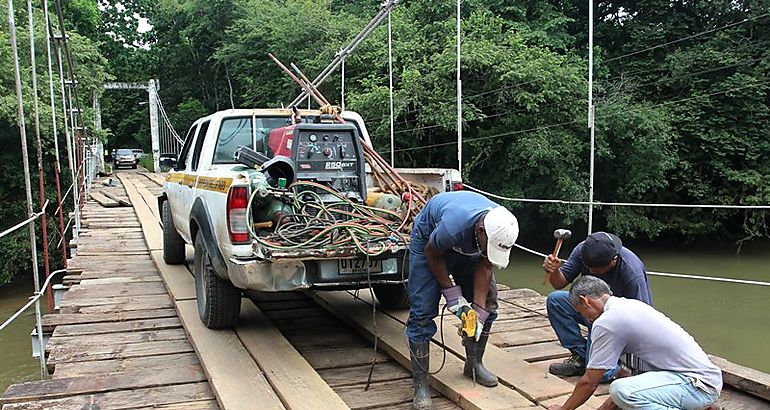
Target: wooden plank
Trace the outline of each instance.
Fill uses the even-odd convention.
[[[200,366],[181,366],[175,369],[146,369],[120,373],[106,374],[97,378],[86,376],[29,382],[11,385],[6,391],[1,400],[3,404],[20,402],[32,400],[51,399],[75,395],[114,391],[126,389],[144,388],[175,384],[193,383],[207,380]]]
[[[535,366],[511,355],[494,344],[493,334],[485,350],[484,361],[485,367],[497,376],[503,383],[513,387],[517,391],[529,399],[536,402],[572,392],[573,385],[557,378],[544,379],[544,373]],[[465,358],[465,350],[460,338],[448,333],[444,338],[444,345],[450,351],[461,358]],[[408,316],[408,310],[387,311],[387,314],[396,319],[401,325],[405,324]],[[452,316],[444,316],[444,323],[445,332],[457,324],[457,319]],[[363,300],[371,302],[369,294],[358,295]],[[437,334],[433,339],[434,343],[439,344],[441,335]],[[439,326],[441,318],[439,316],[436,320]]]
[[[101,192],[106,196],[114,201],[119,203],[120,205],[128,207],[132,206],[131,202],[128,200],[121,197],[115,193],[110,191],[111,190],[102,190]]]
[[[171,300],[168,295],[157,294],[159,295],[135,295],[106,298],[84,299],[73,298],[62,301],[61,306],[63,308],[70,308],[77,309],[85,307],[126,304],[136,304],[140,305],[147,304],[161,306],[165,306],[166,304],[170,304]]]
[[[329,386],[336,387],[352,385],[359,385],[367,380],[371,367],[370,363],[362,366],[348,367],[343,371],[338,368],[319,370],[318,373]],[[404,379],[412,380],[412,374],[401,365],[392,361],[376,364],[372,373],[372,382],[380,382]]]
[[[92,324],[104,322],[113,322],[130,321],[140,319],[163,318],[172,318],[177,315],[173,309],[153,309],[149,310],[129,311],[124,312],[108,313],[80,314],[67,314],[63,313],[57,314],[46,314],[43,319],[44,328],[48,329],[62,325],[87,324]]]
[[[320,370],[334,368],[357,366],[369,363],[374,359],[378,363],[388,362],[390,360],[388,356],[380,352],[375,355],[371,346],[354,346],[346,345],[343,346],[312,347],[308,349],[297,346],[302,355],[315,369]]]
[[[194,300],[196,297],[193,277],[189,270],[183,265],[167,265],[163,260],[162,251],[151,251],[151,257],[155,264],[169,294],[176,300]]]
[[[117,207],[121,205],[118,202],[111,199],[101,193],[97,191],[93,191],[88,195],[94,200],[98,202],[101,206],[106,207]]]
[[[713,363],[722,369],[724,383],[730,385],[748,393],[766,400],[770,400],[770,374],[736,364],[718,356],[708,355]]]
[[[607,397],[592,396],[579,408],[584,409],[594,410],[599,408],[603,404]],[[567,399],[570,395],[565,395],[560,397],[550,399],[539,402],[543,407],[547,407],[554,404],[563,404]]]
[[[119,174],[118,177],[121,181],[133,205],[133,208],[141,224],[149,250],[163,250],[162,233],[161,228],[151,210],[149,206],[146,204],[129,178],[124,175]]]
[[[529,329],[493,334],[490,336],[490,340],[496,345],[500,347],[507,347],[524,345],[559,340],[551,327],[541,327],[539,328]]]
[[[155,341],[176,340],[186,340],[186,334],[183,329],[179,328],[173,329],[166,329],[114,334],[81,335],[77,336],[64,336],[58,335],[50,339],[46,346],[46,350],[52,350],[56,348],[71,347],[77,347],[83,350],[88,350],[94,347],[98,347],[113,344],[123,344]]]
[[[151,282],[147,283],[129,283],[101,285],[90,285],[86,286],[82,285],[74,286],[68,290],[65,296],[68,298],[81,297],[89,298],[90,297],[99,297],[101,298],[113,296],[126,296],[142,294],[146,295],[155,294],[167,294],[166,290],[163,284],[159,282]]]
[[[276,391],[284,405],[290,408],[337,409],[349,409],[346,404],[324,381],[308,363],[281,334],[253,303],[244,299],[241,309],[241,317],[238,325],[235,329],[236,333],[245,347],[261,368],[271,385]]]
[[[156,356],[139,357],[135,357],[66,363],[57,364],[53,378],[60,378],[121,372],[151,368],[159,369],[162,368],[173,368],[196,365],[200,366],[200,362],[194,353],[191,352],[187,353],[179,353]]]
[[[284,406],[236,335],[232,330],[211,330],[204,327],[199,318],[195,301],[177,301],[177,308],[181,319],[208,377],[212,388],[221,406],[228,409],[250,408],[255,403],[259,403],[261,409],[284,409]]]
[[[347,404],[353,409],[365,409],[379,407],[384,407],[389,408],[398,404],[411,403],[413,398],[413,388],[411,379],[400,379],[400,380],[380,382],[371,384],[368,390],[364,390],[364,384],[345,386],[336,389]],[[438,397],[439,393],[432,389],[431,394],[432,398]]]
[[[563,358],[569,356],[570,352],[562,347],[558,342],[545,342],[527,345],[510,347],[504,348],[504,350],[517,357],[528,362],[534,362],[558,358]]]
[[[136,186],[137,190],[142,197],[157,221],[157,223],[162,225],[162,219],[158,205],[157,196],[152,193],[144,186]]]
[[[443,397],[433,397],[431,410],[456,410],[461,408],[455,404],[455,403]],[[413,410],[413,405],[411,401],[410,402],[404,403],[397,405],[390,405],[384,408],[391,410]]]
[[[135,320],[120,322],[90,323],[88,324],[58,325],[53,333],[57,335],[70,335],[68,336],[81,335],[115,333],[140,331],[147,330],[176,328],[182,326],[181,321],[176,317],[166,317],[168,318],[146,319]]]
[[[103,360],[117,358],[144,357],[178,353],[186,353],[194,351],[187,340],[163,340],[161,341],[152,341],[136,343],[122,344],[113,344],[98,346],[91,346],[85,351],[81,346],[62,346],[53,349],[50,354],[47,363],[50,372],[54,372],[57,365],[61,363],[68,363],[86,361]]]
[[[463,362],[454,355],[447,355],[445,370],[430,377],[431,386],[448,398],[466,409],[506,409],[531,406],[531,402],[515,391],[502,384],[492,388],[475,385],[471,379],[462,375]],[[375,333],[375,328],[372,322],[371,306],[354,299],[348,292],[313,292],[313,297],[341,319],[370,339]],[[411,366],[408,347],[403,334],[403,325],[382,312],[376,312],[376,332],[380,341],[379,346],[403,366]],[[431,352],[431,363],[441,363],[441,348],[433,348]]]
[[[536,316],[535,317],[507,320],[496,320],[492,329],[491,328],[491,333],[498,333],[545,327],[550,327],[550,322],[546,317]]]
[[[77,395],[59,399],[39,400],[2,405],[2,410],[45,410],[49,409],[66,410],[99,409],[133,409],[145,407],[154,407],[178,403],[193,402],[214,398],[213,394],[207,383],[198,382],[158,387],[117,391],[105,393]]]

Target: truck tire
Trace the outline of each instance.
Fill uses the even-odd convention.
[[[387,309],[396,310],[401,310],[409,307],[408,293],[405,284],[389,284],[385,285],[373,285],[374,293],[380,305]]]
[[[235,325],[239,317],[241,301],[241,291],[228,281],[218,277],[214,271],[202,234],[198,233],[195,238],[194,267],[194,275],[197,305],[200,319],[205,326],[210,329],[219,329]]]
[[[168,201],[164,201],[162,207],[163,241],[163,258],[165,263],[171,265],[181,264],[185,262],[185,242],[176,230]]]

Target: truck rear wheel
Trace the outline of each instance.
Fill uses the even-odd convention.
[[[161,214],[163,227],[163,258],[165,263],[171,265],[181,264],[185,262],[185,242],[176,230],[168,201],[164,201],[162,205],[162,210]]]
[[[409,304],[408,293],[405,284],[388,284],[386,285],[373,285],[373,289],[376,297],[379,302],[384,308],[397,310],[409,308]]]
[[[194,268],[196,299],[199,315],[202,322],[207,328],[218,329],[232,326],[236,324],[240,312],[241,298],[241,291],[228,281],[221,278],[215,273],[201,233],[197,233],[195,240]]]

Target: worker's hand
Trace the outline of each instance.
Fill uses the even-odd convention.
[[[542,266],[544,271],[552,276],[557,274],[559,270],[561,265],[561,260],[557,257],[552,256],[554,255],[548,254],[545,259]]]
[[[451,287],[442,289],[441,292],[444,297],[446,301],[447,309],[453,314],[459,316],[461,311],[464,306],[470,307],[470,303],[462,296],[461,288],[458,286],[453,286]]]
[[[552,404],[546,409],[551,410],[560,410],[562,409],[562,405],[556,404]]]

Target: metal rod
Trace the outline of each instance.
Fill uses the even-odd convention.
[[[463,123],[462,118],[462,94],[461,71],[461,0],[457,0],[456,5],[456,38],[457,46],[456,71],[457,106],[457,146],[458,170],[462,176],[463,167],[462,154],[462,127]]]
[[[55,179],[57,195],[58,210],[63,210],[63,205],[60,176],[61,169],[58,140],[58,127],[56,114],[52,59],[51,54],[51,44],[52,38],[50,34],[50,21],[47,0],[42,0],[43,4],[43,12],[45,17],[46,35],[46,47],[47,63],[49,82],[49,91],[52,120],[52,131],[55,150]],[[67,268],[67,246],[63,212],[58,211],[60,234],[62,239],[59,243],[61,244],[63,266]]]
[[[345,109],[345,58],[343,57],[341,65],[341,109],[344,113]]]
[[[293,73],[282,63],[274,56],[270,53],[267,55],[285,72],[306,91],[314,98],[319,105],[324,105],[324,102],[314,93],[309,89],[308,85],[300,79]]]
[[[398,3],[400,0],[386,0],[381,6],[374,18],[365,26],[343,50],[343,52],[338,53],[330,63],[312,82],[315,87],[319,86],[335,69],[341,65],[345,58],[353,52],[361,42],[367,38],[379,25]],[[303,90],[289,105],[289,107],[295,106],[301,103],[309,94]]]
[[[388,55],[389,77],[389,99],[390,121],[390,163],[391,167],[394,167],[395,146],[394,137],[394,111],[393,88],[393,75],[392,52],[392,32],[391,13],[388,13]]]
[[[18,115],[18,125],[20,134],[26,198],[28,215],[32,217],[33,213],[29,161],[27,147],[25,119],[21,78],[19,63],[15,21],[14,17],[13,0],[8,0],[8,11],[9,29],[12,47],[14,71],[16,91]],[[40,288],[37,256],[35,226],[34,221],[28,224],[30,237],[30,248],[32,264],[33,280],[35,292],[39,292]],[[36,328],[37,326],[39,348],[41,353],[40,358],[40,370],[41,380],[47,373],[47,369],[45,363],[44,346],[42,332],[42,320],[39,299],[35,303]]]
[[[65,86],[65,80],[62,62],[60,45],[54,40],[54,54],[58,69],[63,113],[63,117],[68,164],[70,171],[72,183],[67,191],[72,190],[73,200],[74,220],[73,239],[77,239],[80,228],[80,218],[77,191],[77,185],[78,177],[76,168],[79,168],[74,151],[74,129],[70,130],[70,125],[72,125],[72,112],[68,108],[69,97],[69,92]],[[48,25],[49,35],[55,40],[53,33],[53,28],[49,20],[49,27]],[[63,195],[66,199],[67,192]],[[63,207],[61,211],[63,214]]]
[[[85,124],[82,117],[83,110],[81,108],[77,90],[77,82],[74,71],[71,53],[67,44],[67,38],[61,4],[61,0],[55,0],[56,12],[62,39],[62,43],[67,63],[68,72],[72,85],[72,91],[77,109],[79,122],[73,122],[73,129],[76,130],[76,135],[78,142],[77,148],[81,159],[84,154],[83,149],[83,136],[87,135],[85,131]],[[77,211],[81,212],[84,205],[84,185],[81,177],[80,191]],[[78,231],[80,227],[78,224]]]
[[[595,141],[594,112],[595,108],[593,104],[593,95],[592,91],[593,85],[593,22],[594,18],[593,7],[593,0],[589,0],[589,68],[588,91],[588,126],[590,130],[590,160],[589,183],[589,197],[587,229],[588,234],[592,234],[593,214],[594,188],[595,158]]]
[[[43,162],[43,155],[40,131],[39,98],[36,68],[35,36],[34,29],[34,14],[31,0],[27,0],[28,24],[30,39],[29,38],[31,70],[31,77],[33,88],[33,96],[34,126],[36,141],[37,160],[39,191],[39,198],[41,209],[45,203],[45,192]],[[44,271],[46,279],[50,274],[50,269],[48,243],[47,220],[45,212],[41,217],[42,240],[43,244]],[[54,304],[52,289],[48,288],[46,290],[48,311],[53,312]]]

